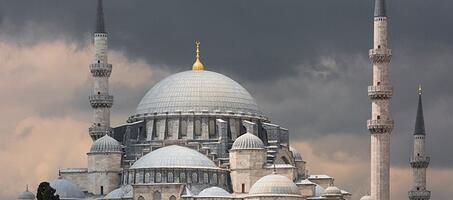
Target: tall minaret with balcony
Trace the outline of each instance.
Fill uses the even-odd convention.
[[[112,65],[108,63],[108,58],[107,54],[108,46],[108,35],[105,30],[103,8],[102,0],[98,0],[97,11],[96,29],[94,33],[94,39],[95,55],[93,63],[90,65],[90,69],[93,79],[93,85],[92,94],[88,97],[93,110],[93,123],[89,129],[89,133],[93,141],[111,132],[110,121],[110,110],[113,104],[113,96],[109,94],[109,79],[112,69]]]
[[[374,25],[374,44],[369,53],[369,57],[373,64],[373,77],[372,86],[368,86],[368,95],[371,100],[372,107],[371,119],[367,121],[367,127],[371,134],[371,196],[373,200],[389,200],[389,196],[390,184],[389,180],[390,176],[390,138],[391,132],[394,126],[394,123],[390,116],[390,99],[393,94],[393,89],[390,83],[389,72],[389,65],[392,55],[391,51],[388,47],[387,40],[387,31],[388,17],[387,19],[385,0],[375,0]]]
[[[412,172],[413,182],[412,187],[408,194],[410,200],[429,200],[431,193],[426,188],[426,170],[428,166],[430,161],[430,157],[426,156],[425,147],[425,135],[426,137],[425,129],[423,112],[422,101],[422,90],[420,85],[418,94],[419,96],[418,104],[417,113],[415,124],[414,139],[414,147],[413,156],[410,161]]]

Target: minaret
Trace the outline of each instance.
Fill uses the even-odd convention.
[[[393,94],[393,89],[390,83],[389,72],[389,65],[392,55],[391,51],[388,47],[387,42],[387,19],[385,0],[375,0],[374,27],[374,43],[373,48],[369,52],[369,57],[373,64],[373,77],[372,86],[368,86],[368,95],[371,100],[372,107],[371,119],[367,121],[367,127],[371,134],[371,198],[374,200],[389,200],[389,196],[390,184],[389,180],[390,174],[390,135],[395,123],[390,116],[390,99]]]
[[[113,104],[113,96],[109,94],[109,79],[112,69],[112,65],[108,63],[108,58],[107,54],[108,46],[107,44],[108,40],[108,35],[105,29],[102,0],[98,0],[96,28],[94,34],[94,39],[95,55],[93,63],[90,66],[90,70],[93,77],[93,86],[92,93],[89,97],[90,104],[93,109],[93,123],[89,129],[89,133],[93,141],[111,132],[110,121],[110,109]]]
[[[426,170],[428,166],[430,161],[430,157],[426,156],[425,147],[425,131],[423,111],[422,102],[422,90],[420,85],[419,88],[419,93],[418,91],[419,98],[414,134],[414,149],[413,156],[410,161],[412,172],[413,182],[412,187],[408,194],[410,200],[429,200],[431,194],[426,188]]]

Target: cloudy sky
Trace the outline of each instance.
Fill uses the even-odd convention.
[[[176,72],[190,69],[193,59],[194,40],[202,41],[202,58],[208,70],[220,72],[241,83],[253,95],[263,111],[275,122],[291,129],[291,144],[301,151],[311,173],[326,173],[335,177],[338,186],[353,193],[355,200],[369,191],[369,134],[365,126],[370,114],[370,103],[365,89],[371,82],[371,66],[367,53],[372,44],[372,24],[373,0],[226,0],[222,1],[202,0],[129,1],[105,0],[106,23],[110,39],[109,58],[114,67],[111,79],[111,89],[116,98],[112,113],[112,123],[117,125],[125,122],[147,90],[164,77]],[[93,57],[92,36],[96,9],[94,0],[63,1],[57,0],[0,0],[0,92],[2,96],[0,121],[0,199],[12,199],[29,184],[32,191],[40,181],[51,180],[57,176],[58,169],[68,167],[85,167],[86,154],[91,142],[86,129],[92,117],[87,97],[90,92],[90,77],[88,66]],[[412,138],[417,102],[416,88],[419,83],[424,85],[424,107],[427,132],[427,150],[432,160],[428,174],[428,185],[434,199],[447,200],[453,195],[453,159],[450,154],[453,150],[453,80],[451,76],[453,64],[453,27],[452,0],[388,0],[388,13],[390,17],[390,45],[394,52],[391,68],[391,79],[396,92],[392,100],[392,114],[397,125],[392,135],[391,154],[391,191],[393,199],[406,199],[411,180],[408,160],[412,150]]]

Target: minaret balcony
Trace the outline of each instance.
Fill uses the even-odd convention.
[[[422,200],[429,199],[430,195],[431,197],[431,192],[427,190],[423,190],[417,191],[418,190],[413,190],[408,192],[409,199],[414,200]]]
[[[410,159],[410,163],[412,168],[427,168],[429,164],[430,160],[430,157],[425,156],[423,157],[414,157]]]
[[[391,49],[381,48],[377,49],[370,49],[369,52],[369,56],[370,60],[374,63],[389,63],[391,59],[392,55],[392,53]]]
[[[98,77],[109,77],[112,71],[112,65],[107,63],[94,63],[90,65],[90,70],[93,76]]]
[[[379,85],[377,86],[368,86],[368,96],[372,99],[385,99],[390,98],[393,94],[393,87],[389,85]]]
[[[112,130],[111,128],[107,128],[101,127],[93,126],[88,129],[90,135],[93,140],[93,141],[98,139],[102,137],[107,134],[109,134],[113,131]]]
[[[390,132],[393,130],[394,126],[394,121],[392,120],[376,119],[378,120],[367,120],[367,127],[370,132],[375,133],[385,133]]]
[[[113,97],[112,95],[100,94],[96,94],[98,95],[93,95],[89,96],[89,100],[91,105],[93,108],[104,107],[112,107],[113,103]]]

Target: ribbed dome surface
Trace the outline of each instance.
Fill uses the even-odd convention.
[[[92,145],[90,149],[90,153],[98,153],[117,152],[122,152],[121,144],[118,141],[111,137],[107,135],[104,135],[104,136],[96,140]]]
[[[33,200],[35,199],[35,195],[27,189],[27,190],[23,192],[19,195],[18,199],[23,200]]]
[[[294,148],[290,146],[290,151],[291,151],[293,156],[296,162],[297,161],[303,161],[303,159],[299,151],[298,151]]]
[[[153,115],[154,113],[191,112],[230,112],[238,113],[242,112],[245,114],[262,116],[255,101],[248,91],[239,84],[228,77],[218,73],[204,70],[191,70],[174,74],[164,79],[151,88],[142,99],[136,110],[135,117],[141,117],[146,115],[144,114]]]
[[[233,144],[231,150],[235,150],[254,149],[264,149],[264,144],[260,138],[252,134],[247,132],[236,139]]]
[[[131,167],[131,169],[156,168],[211,168],[220,169],[215,165],[216,164],[204,155],[192,149],[185,147],[175,145],[171,145],[154,150],[142,157],[134,163]]]
[[[232,194],[231,194],[222,188],[218,187],[210,187],[201,191],[197,196],[198,197],[225,197],[227,198],[232,197]]]
[[[133,198],[133,189],[131,185],[124,185],[126,186],[121,186],[121,187],[114,190],[107,194],[103,199],[118,199]]]
[[[250,197],[251,196],[300,196],[301,194],[298,188],[295,183],[285,176],[276,174],[272,174],[263,177],[256,182],[251,188],[249,192]]]
[[[342,194],[340,189],[334,186],[329,186],[331,187],[327,187],[324,191],[324,194],[322,195],[327,196],[339,196],[337,195],[341,196]]]
[[[56,194],[58,194],[60,198],[60,199],[64,200],[75,199],[82,199],[84,198],[84,194],[83,193],[78,186],[68,180],[67,180],[60,177],[59,178],[51,182],[50,181],[50,186],[56,190]]]

